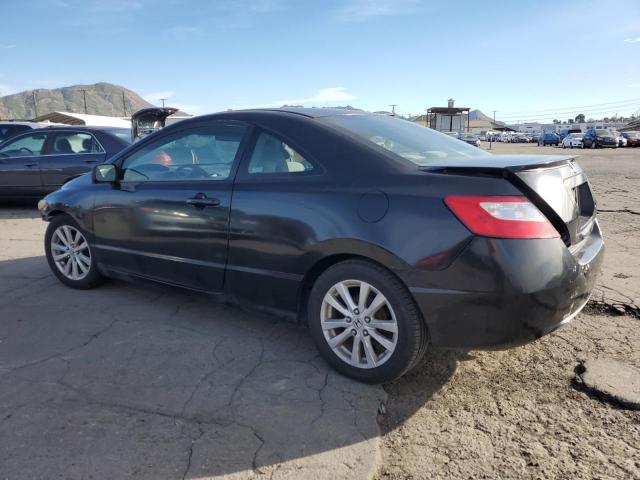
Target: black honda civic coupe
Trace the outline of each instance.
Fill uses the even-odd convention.
[[[571,156],[497,156],[403,119],[336,109],[281,109],[225,112],[178,122],[147,137],[40,201],[39,208],[48,225],[44,246],[51,270],[66,286],[82,289],[95,287],[106,277],[147,279],[199,291],[222,294],[228,299],[291,315],[306,324],[322,356],[339,371],[358,380],[375,383],[393,380],[418,364],[429,346],[485,349],[506,348],[532,341],[570,321],[586,305],[602,263],[604,246],[596,215],[596,206],[587,178]]]

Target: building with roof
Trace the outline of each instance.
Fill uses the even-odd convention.
[[[131,126],[130,120],[117,117],[84,114],[60,111],[55,111],[38,117],[33,120],[35,122],[47,122],[71,125],[77,125],[96,126],[109,127],[130,128]]]
[[[454,107],[455,99],[448,99],[448,107],[430,107],[427,111],[426,120],[426,126],[439,131],[446,132],[456,132],[469,130],[469,114],[470,108],[466,107]]]

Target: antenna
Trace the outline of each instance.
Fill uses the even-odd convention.
[[[125,96],[125,92],[123,88],[122,92],[122,96],[123,110],[123,116],[126,117],[126,107]]]
[[[399,105],[395,104],[391,104],[388,106],[392,107],[392,111],[391,113],[394,117],[395,115],[395,107]]]
[[[161,100],[162,104],[162,108],[166,107],[165,106],[165,100],[167,100],[167,98],[161,98],[158,100]]]

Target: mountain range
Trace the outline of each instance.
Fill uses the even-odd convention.
[[[0,97],[0,119],[31,119],[55,111],[61,111],[118,117],[127,116],[142,108],[153,106],[135,92],[124,87],[104,82],[88,85],[77,85],[53,89],[34,89]],[[86,112],[85,109],[85,97],[86,99]]]

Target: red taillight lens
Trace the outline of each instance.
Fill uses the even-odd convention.
[[[500,238],[516,238],[523,239],[546,238],[560,238],[559,233],[542,213],[528,200],[524,197],[506,196],[447,196],[444,200],[446,204],[463,224],[476,235]]]

